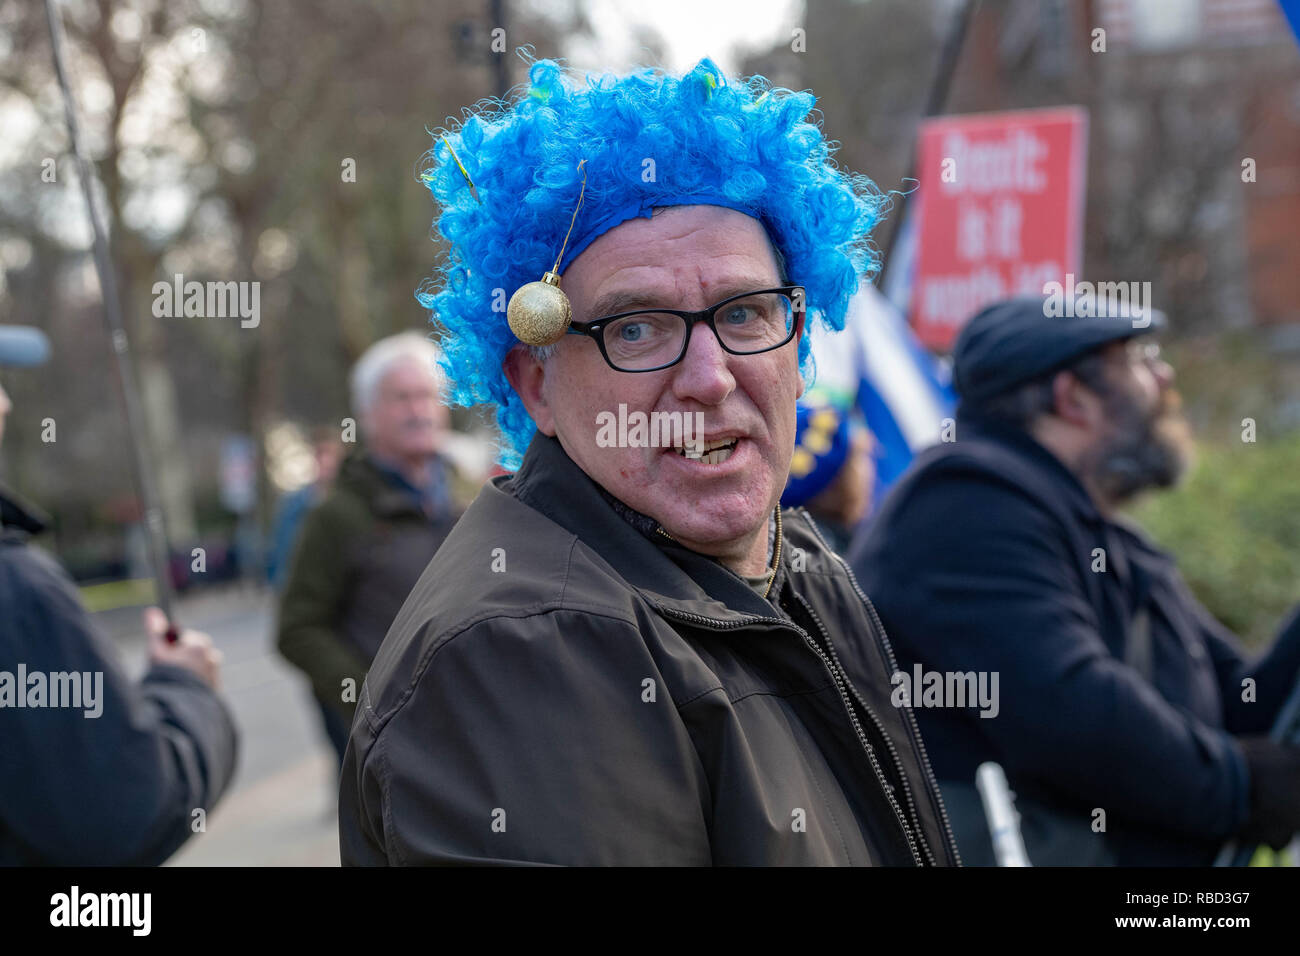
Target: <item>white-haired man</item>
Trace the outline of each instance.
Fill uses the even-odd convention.
[[[352,405],[364,441],[342,464],[331,492],[306,518],[294,554],[280,608],[277,645],[283,656],[306,673],[323,713],[326,731],[341,760],[358,691],[372,660],[407,595],[463,509],[454,501],[451,472],[439,452],[448,426],[436,346],[416,332],[388,337],[373,344],[356,363],[350,379]]]

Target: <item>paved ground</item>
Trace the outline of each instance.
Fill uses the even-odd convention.
[[[233,588],[181,600],[177,615],[185,626],[207,631],[224,654],[223,691],[232,708],[241,736],[240,760],[232,787],[207,820],[207,832],[195,835],[167,865],[225,866],[234,865],[338,865],[336,814],[336,759],[324,736],[305,681],[275,653],[273,646],[273,602],[268,591]],[[124,610],[99,614],[99,621],[118,639],[128,671],[137,676],[146,665],[138,611]]]

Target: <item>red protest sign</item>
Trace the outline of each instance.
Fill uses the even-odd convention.
[[[936,118],[922,123],[918,154],[920,221],[917,269],[911,300],[913,325],[921,342],[936,350],[949,351],[962,325],[987,303],[1018,294],[1043,294],[1043,285],[1081,272],[1083,203],[1085,193],[1087,114],[1082,108],[1069,107]]]

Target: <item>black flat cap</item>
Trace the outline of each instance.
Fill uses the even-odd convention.
[[[1085,353],[1111,342],[1132,338],[1165,327],[1165,314],[1151,308],[1140,314],[1118,315],[1119,309],[1094,306],[1083,311],[1102,311],[1105,315],[1076,315],[1073,304],[1064,309],[1044,296],[1028,296],[996,302],[984,308],[965,325],[953,349],[954,385],[962,400],[981,401],[1064,366]]]

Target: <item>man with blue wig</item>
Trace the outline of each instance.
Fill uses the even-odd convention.
[[[344,864],[508,863],[608,865],[785,864],[940,865],[959,862],[943,807],[911,711],[891,705],[893,653],[871,606],[805,514],[778,508],[792,457],[809,319],[838,330],[857,282],[877,267],[867,237],[888,203],[868,179],[838,169],[820,127],[808,122],[813,96],[728,79],[707,59],[682,77],[652,71],[575,80],[551,60],[532,63],[528,90],[513,103],[474,111],[457,128],[437,131],[421,176],[442,209],[436,224],[451,249],[438,277],[418,294],[446,330],[443,361],[458,403],[494,405],[502,435],[502,461],[518,470],[487,485],[431,562],[389,632],[363,686],[343,771],[340,800],[340,848]]]

